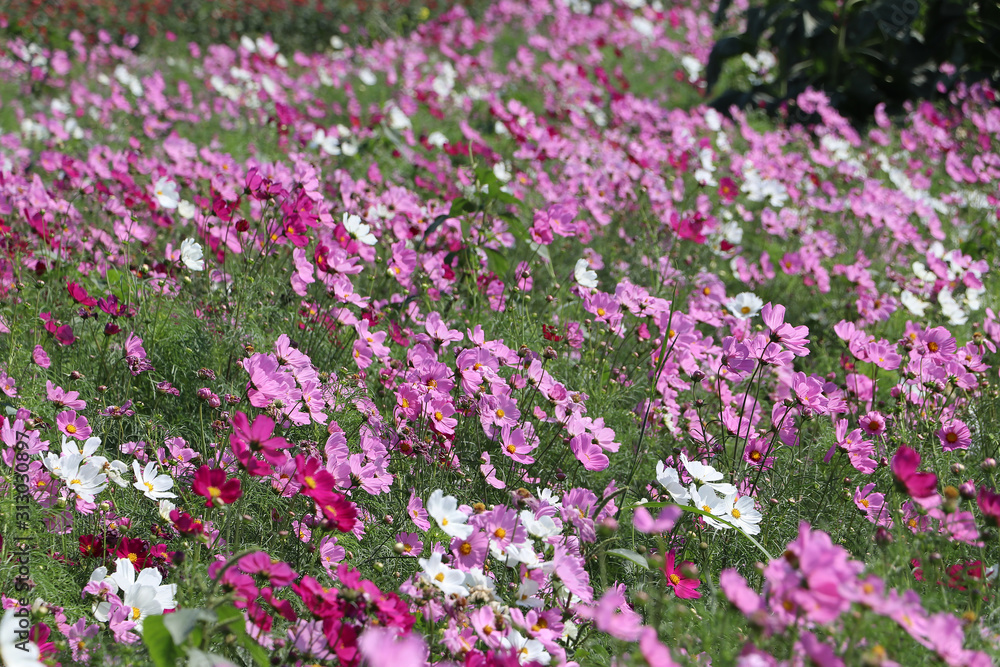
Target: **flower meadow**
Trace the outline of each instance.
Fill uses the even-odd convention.
[[[848,124],[821,92],[804,92],[784,125],[751,110],[723,115],[705,105],[704,67],[717,32],[708,4],[498,0],[474,18],[459,6],[390,39],[311,52],[287,50],[264,34],[216,45],[68,32],[65,50],[10,36],[0,42],[0,592],[2,665],[444,665],[989,666],[1000,653],[997,344],[997,224],[1000,207],[1000,107],[986,85],[960,86],[941,103],[919,102],[891,119],[880,107],[868,127]],[[774,56],[761,52],[724,76],[766,78]],[[746,6],[736,2],[722,23],[740,26]]]

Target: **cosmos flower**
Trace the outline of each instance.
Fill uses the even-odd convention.
[[[591,269],[587,259],[582,258],[577,261],[574,270],[574,276],[578,284],[589,289],[596,289],[598,285],[597,276],[596,272]]]
[[[452,495],[445,496],[442,490],[438,489],[433,492],[427,502],[427,512],[450,537],[462,539],[468,538],[474,530],[473,526],[467,524],[468,516],[459,509],[457,499]]]
[[[189,270],[194,271],[204,271],[203,249],[200,244],[189,238],[182,240],[180,252],[182,261]]]

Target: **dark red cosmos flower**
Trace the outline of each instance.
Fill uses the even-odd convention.
[[[542,326],[543,332],[543,337],[547,340],[553,342],[558,342],[562,340],[564,336],[558,335],[557,331],[558,331],[557,327],[543,324]]]
[[[207,465],[202,465],[195,474],[192,486],[192,490],[197,494],[206,498],[205,506],[210,507],[222,504],[226,505],[231,504],[242,495],[241,482],[238,478],[227,479],[225,470],[218,468],[211,468]]]
[[[917,472],[921,459],[919,453],[903,444],[894,455],[890,466],[898,486],[919,504],[925,507],[932,507],[937,505],[941,499],[936,493],[937,483],[937,478],[934,473],[926,472]]]
[[[91,534],[80,536],[79,541],[79,551],[84,556],[100,558],[105,554],[105,547],[100,538]]]
[[[119,543],[115,551],[115,558],[126,558],[130,561],[137,572],[142,570],[146,566],[150,556],[149,543],[143,540],[135,538],[123,538]]]
[[[175,528],[180,534],[185,536],[202,534],[204,531],[204,525],[199,519],[195,519],[189,514],[175,509],[170,512],[169,517]]]

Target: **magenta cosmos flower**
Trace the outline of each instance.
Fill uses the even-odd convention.
[[[192,486],[192,490],[197,494],[206,498],[205,506],[210,507],[218,503],[229,505],[242,496],[241,482],[238,478],[227,479],[225,470],[218,468],[211,468],[207,465],[202,465],[195,474]]]
[[[903,490],[919,504],[926,508],[934,507],[941,501],[936,491],[937,479],[935,473],[925,472],[916,472],[921,460],[920,453],[902,444],[893,457],[891,467],[894,477]]]
[[[696,590],[700,584],[700,580],[685,577],[680,573],[680,569],[675,567],[675,551],[670,551],[667,556],[662,571],[664,572],[666,579],[668,585],[673,588],[676,596],[683,599],[697,599],[701,597],[701,593]],[[686,560],[682,565],[690,564]]]

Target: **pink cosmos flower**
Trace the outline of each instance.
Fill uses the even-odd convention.
[[[454,407],[447,398],[439,397],[433,397],[429,393],[425,398],[425,412],[428,416],[430,425],[434,431],[443,435],[454,435],[458,420],[452,416],[456,411]]]
[[[920,453],[902,444],[893,457],[891,463],[891,468],[897,483],[913,500],[925,508],[935,507],[942,501],[937,492],[937,478],[935,474],[930,472],[916,472],[921,460]]]
[[[993,490],[984,485],[980,487],[976,498],[977,504],[984,517],[988,523],[995,526],[1000,522],[1000,495]]]
[[[273,435],[275,424],[271,418],[262,414],[257,416],[251,426],[246,414],[240,411],[232,419],[234,430],[230,437],[230,441],[235,451],[238,442],[254,454],[259,453],[266,460],[273,465],[279,465],[285,461],[287,456],[282,450],[286,449],[292,445],[283,437]]]
[[[761,315],[764,322],[769,330],[770,342],[781,344],[796,356],[805,356],[809,354],[806,345],[810,342],[806,337],[810,331],[807,326],[794,327],[784,322],[785,308],[781,305],[773,306],[769,303],[762,308]]]
[[[358,642],[358,649],[368,667],[422,667],[427,664],[428,648],[419,634],[402,634],[395,628],[373,626],[362,634]]]
[[[637,641],[641,636],[643,630],[642,617],[633,610],[626,602],[624,584],[619,584],[609,587],[595,606],[579,604],[574,608],[578,616],[587,620],[593,620],[598,629],[624,641]]]
[[[943,451],[947,452],[956,449],[967,449],[971,444],[971,431],[963,421],[954,419],[943,423],[941,429],[936,433],[941,442]]]
[[[475,531],[464,539],[454,538],[450,545],[450,549],[461,569],[466,570],[476,567],[482,567],[489,549],[490,540],[483,531]]]
[[[643,533],[651,534],[662,533],[666,532],[672,529],[677,521],[684,512],[677,506],[668,506],[661,509],[655,521],[647,509],[640,507],[635,510],[633,521],[634,528]]]
[[[696,590],[700,584],[700,580],[688,578],[681,574],[679,568],[675,568],[675,553],[672,549],[667,555],[662,570],[667,580],[667,585],[674,589],[674,592],[677,597],[683,599],[697,599],[701,597],[701,593]],[[694,565],[686,561],[682,565]]]
[[[33,362],[40,367],[46,369],[51,366],[51,362],[47,354],[41,345],[36,345],[32,355]]]
[[[887,425],[887,420],[879,411],[871,411],[859,419],[860,426],[868,436],[879,437],[885,434]]]
[[[401,555],[414,557],[418,557],[422,554],[423,544],[419,537],[416,533],[405,532],[401,532],[396,535],[396,541],[403,546]]]
[[[857,486],[853,499],[855,504],[860,511],[867,516],[868,520],[877,525],[891,527],[892,523],[892,519],[889,512],[884,505],[884,494],[876,492],[874,492],[875,484],[870,483],[862,488]]]
[[[528,454],[538,446],[538,441],[537,437],[527,438],[524,430],[520,428],[514,429],[502,429],[500,438],[501,450],[506,456],[519,463],[526,465],[533,463],[535,459]],[[531,424],[526,424],[526,427]]]
[[[59,430],[70,437],[82,440],[88,439],[93,432],[86,418],[82,416],[77,416],[75,411],[70,410],[59,413],[56,418],[56,425]]]
[[[570,448],[573,453],[586,470],[595,471],[605,470],[610,464],[610,461],[602,448],[594,442],[589,433],[585,433],[573,437],[570,442]]]
[[[640,652],[650,667],[675,667],[679,664],[673,661],[670,651],[664,644],[659,641],[656,630],[648,626],[643,628],[639,641]]]
[[[13,378],[7,375],[4,371],[0,370],[0,391],[10,397],[16,397],[18,394],[15,382]]]
[[[411,488],[411,495],[407,507],[407,514],[416,526],[423,531],[429,530],[430,524],[427,512],[420,497],[415,494],[415,490]]]

